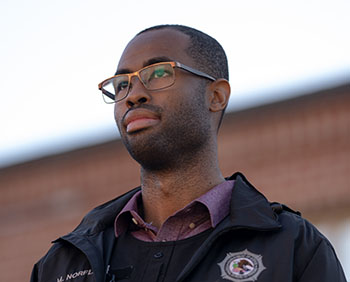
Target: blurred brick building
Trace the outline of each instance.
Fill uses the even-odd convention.
[[[350,120],[350,84],[348,84],[276,103],[227,114],[221,129],[219,139],[219,157],[222,170],[227,177],[236,171],[240,171],[271,200],[285,203],[294,209],[299,210],[328,236],[334,245],[345,269],[350,272]],[[119,140],[109,142],[56,155],[0,169],[0,267],[1,281],[21,282],[29,280],[32,265],[46,252],[52,240],[72,230],[80,221],[83,215],[95,206],[117,196],[139,184],[139,167],[130,157]]]

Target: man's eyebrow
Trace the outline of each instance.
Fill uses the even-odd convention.
[[[168,57],[164,56],[159,56],[161,57],[155,57],[148,60],[143,63],[143,67],[145,67],[154,64],[164,62],[174,61]],[[115,75],[124,74],[132,73],[133,71],[129,70],[131,69],[124,68],[116,71]]]
[[[158,63],[165,62],[174,61],[168,57],[164,56],[159,56],[161,57],[155,57],[150,59],[145,62],[144,61],[143,67],[147,67],[146,66]]]
[[[132,71],[128,69],[124,68],[126,69],[120,69],[116,71],[115,75],[123,74],[132,73]]]

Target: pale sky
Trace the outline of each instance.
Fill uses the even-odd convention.
[[[145,1],[95,0],[0,0],[0,75],[1,79],[0,88],[1,101],[0,106],[0,167],[59,151],[104,141],[118,136],[113,116],[113,106],[105,105],[96,84],[114,74],[121,53],[128,41],[138,32],[153,25],[171,23],[187,25],[203,31],[216,38],[226,50],[229,61],[231,89],[230,109],[235,110],[290,97],[292,95],[350,81],[350,0],[291,1],[269,0],[186,1],[180,0],[164,2]]]

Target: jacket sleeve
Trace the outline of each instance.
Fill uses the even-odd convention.
[[[309,262],[307,264],[300,277],[297,281],[300,282],[336,282],[347,282],[344,272],[332,246],[330,244],[327,239],[320,240],[320,242]]]
[[[40,263],[38,263],[36,264],[35,264],[32,270],[30,281],[31,282],[39,282],[38,275],[38,265]]]

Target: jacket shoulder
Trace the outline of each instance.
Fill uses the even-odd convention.
[[[91,210],[83,219],[79,225],[71,232],[53,242],[54,243],[48,251],[33,267],[31,278],[31,282],[64,281],[71,277],[87,276],[85,281],[94,281],[92,268],[84,250],[90,250],[96,252],[91,257],[97,257],[96,251],[102,257],[102,250],[105,247],[100,244],[102,241],[109,245],[112,240],[100,240],[113,234],[113,222],[118,212],[123,208],[126,203],[140,188],[136,188]],[[95,244],[93,248],[89,247],[91,244]]]
[[[57,241],[39,261],[34,265],[31,276],[31,282],[58,281],[64,281],[70,276],[74,276],[85,275],[90,274],[92,280],[92,270],[89,262],[84,254],[78,249],[67,242],[63,241]]]
[[[294,257],[296,280],[301,282],[320,281],[346,281],[343,270],[333,247],[327,238],[311,223],[306,219],[302,217],[300,212],[295,211],[284,205],[279,203],[271,203],[271,207],[277,216],[282,228],[285,237],[294,243]]]
[[[285,205],[277,202],[273,202],[269,204],[271,208],[275,214],[282,227],[282,230],[288,231],[293,236],[296,241],[303,239],[310,236],[316,243],[323,239],[327,240],[325,236],[320,232],[318,230],[315,226],[306,219],[302,217],[301,213],[292,209]]]

